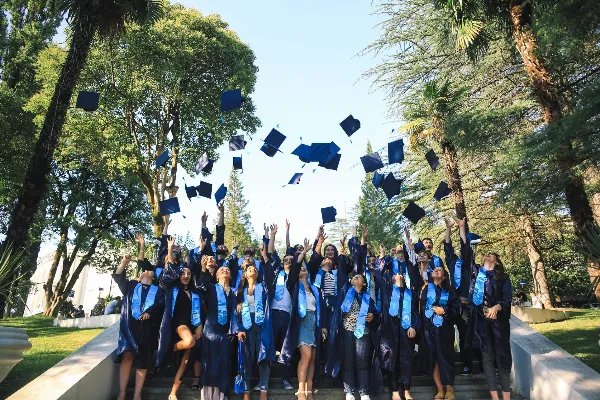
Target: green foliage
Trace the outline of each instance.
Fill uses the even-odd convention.
[[[21,288],[29,286],[29,282],[22,277],[27,273],[24,261],[24,255],[22,250],[15,250],[9,245],[0,247],[0,296],[7,296],[12,292],[17,292],[21,290]]]
[[[225,235],[225,245],[231,250],[236,243],[239,244],[241,253],[247,246],[254,246],[257,250],[260,246],[260,242],[255,238],[248,210],[248,203],[243,194],[243,185],[239,177],[238,171],[232,168],[227,186],[228,192],[225,201],[225,216],[224,220],[226,228]]]

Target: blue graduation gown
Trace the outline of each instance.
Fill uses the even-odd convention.
[[[325,366],[325,373],[333,377],[337,377],[340,371],[342,371],[344,362],[344,335],[341,334],[343,329],[343,316],[341,307],[347,292],[352,286],[348,282],[338,294],[338,303],[339,307],[336,308],[329,333],[328,339],[328,346],[332,350],[328,352],[327,362]],[[379,358],[376,351],[373,352],[373,362],[370,368],[370,388],[372,393],[379,393],[383,388],[383,382],[382,378]],[[369,330],[369,335],[373,344],[373,349],[379,348],[379,336],[377,333],[380,321],[374,300],[369,297],[369,308],[368,313],[372,313],[374,317],[372,321],[367,323]],[[362,296],[359,296],[359,302],[362,302]]]
[[[451,283],[458,297],[469,298],[469,292],[474,271],[472,265],[469,261],[470,250],[470,246],[460,239],[460,257],[463,261],[461,269],[461,278],[459,287],[455,288],[455,265],[459,258],[455,253],[451,240],[449,243],[444,242],[444,248],[446,264],[448,267]]]
[[[164,292],[159,288],[156,294],[154,304],[144,311],[150,315],[150,319],[142,321],[135,320],[132,314],[131,306],[135,287],[138,285],[139,281],[135,280],[127,280],[124,273],[122,274],[112,274],[112,277],[119,287],[123,296],[117,354],[119,356],[126,350],[137,354],[142,341],[154,341],[157,333],[161,315],[164,305]],[[149,346],[154,346],[154,343],[143,343]],[[139,324],[140,326],[133,329],[133,324]]]

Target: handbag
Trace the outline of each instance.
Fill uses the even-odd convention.
[[[235,393],[242,394],[246,392],[246,387],[245,383],[243,379],[243,362],[244,345],[243,341],[239,340],[238,343],[238,374],[235,379],[234,388]]]

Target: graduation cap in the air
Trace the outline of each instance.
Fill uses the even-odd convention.
[[[382,168],[384,166],[381,160],[380,156],[376,151],[375,153],[371,153],[371,154],[360,157],[361,163],[362,163],[366,173],[374,172],[378,169]]]
[[[221,112],[228,111],[241,108],[242,103],[246,100],[241,94],[241,89],[236,89],[232,90],[226,91],[221,94],[221,103],[220,108]]]
[[[299,184],[300,182],[301,176],[302,178],[303,173],[295,173],[288,183],[289,184]]]
[[[431,168],[435,171],[439,165],[439,159],[433,149],[430,149],[425,155],[426,158]]]
[[[337,171],[338,166],[341,159],[341,153],[340,155],[339,153],[334,155],[332,159],[327,163],[319,162],[318,166],[328,169]]]
[[[201,235],[203,239],[210,241],[212,241],[213,237],[213,234],[206,228],[202,228],[201,231]]]
[[[287,137],[274,128],[271,131],[265,139],[263,145],[260,150],[268,156],[273,157],[279,150],[279,148],[283,142]]]
[[[237,135],[232,137],[229,141],[229,151],[236,151],[245,149],[245,147],[247,143],[248,142],[244,140],[244,135]]]
[[[164,150],[156,159],[156,166],[154,167],[158,168],[161,167],[165,165],[169,159],[169,152],[168,150]]]
[[[217,191],[216,191],[214,196],[215,196],[216,203],[219,204],[225,197],[227,193],[227,188],[222,184]]]
[[[350,115],[339,124],[347,135],[349,137],[359,129],[360,129],[361,125],[359,120],[355,118],[351,115]]]
[[[449,196],[452,192],[452,189],[450,189],[447,183],[442,181],[439,185],[434,195],[435,200],[439,201],[445,197]]]
[[[477,241],[478,244],[482,237],[474,233],[470,232],[466,234],[467,242],[470,243],[474,241]]]
[[[207,153],[204,153],[200,160],[198,162],[195,167],[196,173],[198,174],[201,172],[209,173],[212,171],[213,165],[215,161],[211,159],[208,158]]]
[[[185,185],[185,191],[188,198],[191,202],[191,198],[193,198],[197,196],[198,195],[197,191],[197,187],[193,186],[187,187],[189,186]]]
[[[176,197],[161,201],[159,203],[160,214],[163,216],[172,214],[180,212],[180,210],[179,203],[177,197]]]
[[[99,106],[99,102],[100,94],[95,92],[84,91],[80,91],[77,98],[76,103],[76,108],[80,108],[86,111],[96,111]]]
[[[400,163],[404,160],[404,154],[403,150],[404,144],[402,139],[401,139],[388,143],[388,160],[389,164]]]
[[[239,157],[233,157],[233,166],[234,170],[243,170],[242,162],[242,158],[241,156]]]
[[[337,212],[335,208],[332,205],[331,207],[321,208],[322,218],[323,224],[336,221],[336,216]]]
[[[402,214],[409,220],[414,224],[418,223],[419,220],[425,216],[425,210],[412,201],[410,201],[408,205]]]
[[[335,156],[339,152],[340,148],[333,142],[328,143],[312,143],[310,147],[310,151],[309,162],[317,162],[325,164],[329,163]]]
[[[212,195],[212,184],[202,181],[201,181],[199,186],[196,187],[198,195],[204,197],[205,197],[210,199]]]
[[[379,173],[376,171],[374,174],[372,181],[373,186],[378,189],[380,188],[382,179],[384,178],[384,175]]]
[[[300,144],[291,154],[298,156],[301,161],[306,163],[310,162],[311,150],[311,146],[304,144]]]
[[[401,189],[402,180],[396,179],[391,171],[381,182],[381,186],[386,195],[387,199],[390,200],[395,196],[399,194]]]

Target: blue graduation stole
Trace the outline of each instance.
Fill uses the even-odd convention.
[[[190,292],[192,305],[191,310],[191,324],[194,326],[199,326],[201,322],[201,308],[200,310],[201,303],[200,298],[198,294],[191,291]],[[179,293],[179,287],[175,286],[172,293],[172,311],[171,316],[175,315],[174,314],[175,305],[178,293]]]
[[[436,299],[436,295],[435,286],[432,282],[428,284],[427,300],[425,312],[425,316],[430,319],[433,315],[433,319],[432,322],[436,327],[440,327],[443,322],[443,317],[438,315],[434,313],[433,308]],[[449,297],[449,293],[445,290],[441,288],[441,293],[440,300],[437,306],[445,307],[447,303]]]
[[[368,313],[369,307],[370,296],[367,290],[361,297],[361,303],[359,313],[356,321],[354,333],[355,337],[359,339],[363,336],[365,331],[366,325],[366,317]],[[357,292],[354,287],[350,287],[347,292],[341,307],[341,310],[346,313],[350,311],[351,306]]]
[[[395,275],[401,273],[400,270],[399,266],[399,262],[398,262],[397,258],[392,258],[392,269],[393,275]]]
[[[264,320],[264,309],[262,300],[263,294],[263,288],[262,283],[256,283],[254,292],[255,300],[255,323],[259,326],[261,326]],[[250,310],[248,302],[248,288],[244,288],[244,301],[242,305],[242,322],[245,329],[250,329],[252,325],[252,322]]]
[[[285,272],[285,270],[281,270],[278,274],[276,282],[276,286],[274,298],[278,301],[282,300],[284,296],[284,292],[286,288],[285,283],[287,276]]]
[[[261,262],[258,260],[254,260],[257,269],[260,273],[261,267]],[[241,267],[243,263],[245,257],[241,257],[243,258],[238,258],[238,266]]]
[[[299,281],[298,306],[298,313],[301,318],[305,317],[307,311],[306,306],[306,292],[303,284]],[[309,283],[312,292],[315,298],[316,304],[316,316],[317,326],[319,325],[320,317],[320,304],[318,291],[317,287]]]
[[[238,269],[236,278],[235,282],[235,286],[231,288],[235,291],[237,291],[238,288],[242,278],[243,272],[241,269]]]
[[[432,272],[433,270],[433,269],[437,268],[441,267],[441,260],[438,256],[434,255],[432,255],[432,259],[434,267],[434,268],[431,267],[431,262],[429,265],[429,271]]]
[[[315,277],[314,284],[316,287],[321,288],[323,279],[324,279],[324,272],[320,267]],[[334,277],[334,295],[337,295],[337,276],[338,270],[332,270],[331,272],[333,273]]]
[[[374,286],[377,283],[373,280],[372,282],[370,271],[366,271],[365,275],[367,282],[367,292],[370,296],[371,282]],[[381,291],[377,292],[377,288],[375,286],[375,289],[377,293],[377,298],[373,300],[376,302],[376,309],[379,313],[381,310]]]
[[[477,306],[481,305],[483,302],[485,286],[485,283],[487,279],[487,272],[482,266],[479,271],[475,282],[473,294],[473,303]]]
[[[411,327],[412,297],[412,292],[409,288],[405,288],[403,300],[402,305],[402,313],[401,324],[402,328],[407,329]],[[394,285],[389,309],[389,314],[394,317],[398,315],[399,309],[399,301],[401,292],[400,288]]]
[[[218,282],[215,286],[217,296],[218,304],[217,312],[219,324],[223,325],[227,324],[228,313],[227,310],[227,299],[225,294],[224,289]]]
[[[216,243],[212,242],[211,244],[211,248],[213,252],[214,256],[215,260],[216,259],[216,255],[217,249]]]
[[[161,268],[157,267],[158,268],[155,268],[154,272],[156,279],[160,278],[161,275],[164,269],[165,268]]]
[[[461,272],[463,261],[462,259],[458,258],[455,263],[454,268],[454,281],[455,289],[459,289],[461,282]]]
[[[137,320],[139,320],[144,311],[145,311],[149,308],[154,304],[156,295],[158,290],[158,287],[152,284],[149,289],[145,300],[142,309],[141,302],[141,298],[143,287],[141,283],[138,283],[134,289],[132,299],[132,316]]]

